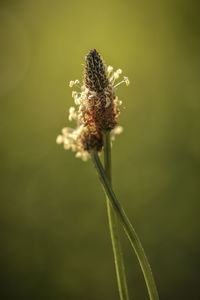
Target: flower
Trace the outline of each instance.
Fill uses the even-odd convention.
[[[103,133],[106,131],[111,131],[111,140],[114,140],[114,136],[122,132],[122,126],[117,126],[117,122],[120,111],[119,107],[122,103],[115,94],[116,87],[123,83],[129,84],[128,78],[126,77],[119,83],[115,84],[116,79],[118,79],[122,72],[121,68],[114,72],[112,65],[107,67],[106,66],[96,49],[92,49],[85,58],[86,64],[85,66],[83,83],[80,88],[78,80],[70,81],[69,86],[72,87],[77,86],[81,91],[72,91],[72,96],[77,109],[73,105],[69,110],[69,121],[75,120],[77,124],[75,129],[67,127],[62,129],[62,134],[58,135],[56,141],[59,144],[63,144],[65,149],[70,149],[76,153],[76,157],[81,157],[85,162],[90,156],[89,151],[94,148],[99,152],[101,152],[103,145]]]

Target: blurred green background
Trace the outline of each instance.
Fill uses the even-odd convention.
[[[200,93],[199,78],[200,73],[199,12],[199,1],[180,0],[158,1],[105,1],[90,1],[5,0],[0,2],[0,133],[1,137],[0,158],[1,162],[0,215],[1,232],[0,239],[0,253],[1,299],[47,299],[70,300],[85,299],[90,300],[119,299],[117,289],[111,245],[108,228],[104,195],[91,162],[84,163],[79,159],[75,159],[73,152],[65,151],[54,142],[63,126],[69,126],[68,111],[73,102],[68,82],[82,77],[84,57],[91,48],[96,48],[102,55],[106,63],[123,70],[131,82],[129,87],[121,86],[118,90],[118,96],[123,102],[120,124],[125,128],[124,133],[116,139],[113,149],[113,179],[116,192],[141,239],[153,269],[161,299],[200,299],[199,280],[200,272],[199,243],[200,149],[200,110],[199,97]],[[121,230],[122,240],[131,299],[148,299],[143,277],[130,245]]]

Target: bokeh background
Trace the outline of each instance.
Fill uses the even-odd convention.
[[[132,0],[90,1],[5,0],[0,2],[0,132],[1,139],[0,156],[0,222],[1,226],[0,243],[0,287],[1,300],[26,299],[88,300],[119,299],[117,289],[111,245],[108,228],[104,195],[91,162],[84,163],[79,159],[74,159],[74,153],[65,150],[54,142],[63,126],[69,126],[68,111],[73,102],[68,82],[73,79],[82,78],[84,57],[91,48],[96,48],[102,55],[106,63],[123,70],[132,83],[129,87],[121,86],[118,90],[118,96],[123,102],[120,124],[124,126],[124,133],[116,139],[113,149],[113,181],[116,192],[141,239],[153,269],[161,299],[200,299],[199,281],[200,271],[199,249],[200,167],[200,101],[200,85],[199,1],[179,0],[157,1]],[[134,254],[122,230],[121,233],[131,299],[148,299],[143,277]]]

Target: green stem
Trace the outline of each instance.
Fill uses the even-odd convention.
[[[126,280],[125,268],[124,265],[123,256],[121,248],[120,239],[118,229],[118,222],[116,214],[108,197],[107,195],[106,197],[108,218],[111,238],[113,250],[115,264],[117,279],[118,286],[120,297],[121,300],[129,300],[128,290]],[[111,186],[111,153],[110,136],[110,132],[105,132],[104,137],[104,160],[105,172]]]
[[[150,299],[153,300],[159,300],[158,292],[156,286],[151,269],[151,268],[145,253],[138,236],[120,204],[109,182],[105,173],[97,152],[96,150],[91,150],[91,156],[92,160],[97,171],[103,186],[106,194],[108,197],[120,221],[129,240],[135,252],[141,267],[144,277],[148,291]]]

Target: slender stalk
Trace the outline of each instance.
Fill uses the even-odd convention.
[[[151,269],[150,265],[138,236],[129,220],[124,211],[111,187],[111,186],[104,171],[103,167],[99,158],[96,150],[91,150],[91,156],[92,160],[97,171],[103,186],[106,194],[108,197],[120,221],[129,240],[135,252],[142,270],[148,291],[150,299],[153,300],[159,300],[158,292],[156,286]]]
[[[118,222],[116,214],[108,197],[107,195],[106,197],[108,218],[111,238],[113,250],[115,266],[116,270],[117,280],[120,297],[121,300],[129,300],[128,290],[126,281],[126,277],[124,263],[123,256],[121,248],[120,239],[118,229]],[[104,160],[105,172],[111,186],[111,152],[110,137],[110,133],[108,130],[104,135]]]

